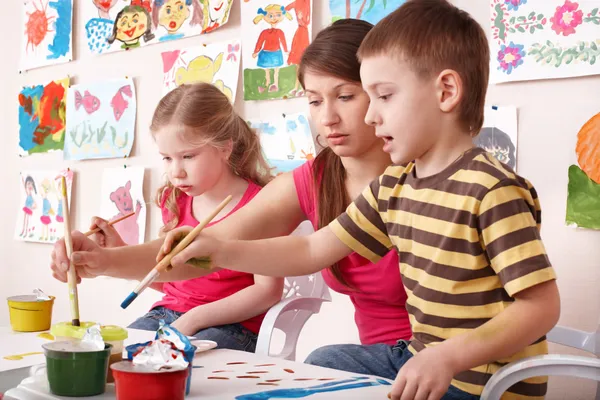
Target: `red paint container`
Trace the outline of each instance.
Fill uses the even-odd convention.
[[[181,370],[164,370],[158,371],[142,366],[135,365],[129,361],[122,361],[111,365],[112,370],[115,382],[116,396],[117,400],[185,400],[186,382],[188,373],[188,368]]]

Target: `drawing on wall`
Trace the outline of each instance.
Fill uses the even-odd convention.
[[[312,0],[297,0],[287,3],[271,3],[267,0],[250,0],[242,2],[242,58],[245,100],[255,100],[280,99],[305,95],[297,79],[297,66],[305,49],[309,45],[312,32],[311,18],[312,14]]]
[[[72,0],[23,0],[22,22],[23,34],[20,59],[20,72],[35,68],[69,62],[72,58]]]
[[[517,146],[518,142],[517,121],[517,109],[513,106],[486,106],[484,112],[484,119],[483,128],[473,141],[475,145],[484,149],[493,155],[500,161],[510,167],[516,172],[517,164]]]
[[[101,207],[100,216],[107,220],[112,221],[134,212],[136,214],[113,225],[122,238],[128,245],[139,244],[144,243],[146,222],[146,209],[143,194],[144,167],[128,167],[122,168],[104,168],[101,194]]]
[[[71,206],[71,192],[73,177],[73,172],[69,170],[59,171],[42,170],[38,171],[24,171],[20,173],[20,206],[16,224],[14,237],[18,240],[45,243],[53,243],[64,236],[64,216],[62,202],[60,181],[62,176],[66,177],[69,203]]]
[[[134,81],[130,78],[125,78],[94,82],[96,83],[74,85],[70,88],[67,100],[67,122],[64,152],[64,158],[70,160],[76,160],[125,157],[129,155],[133,146],[136,116],[136,99]]]
[[[261,120],[249,120],[248,123],[259,135],[262,148],[265,155],[269,163],[274,169],[273,173],[278,174],[291,171],[308,160],[312,160],[315,156],[315,147],[308,118],[302,113],[282,115],[282,117],[267,121]]]
[[[491,53],[491,67],[490,82],[496,83],[527,80],[559,78],[600,74],[600,0],[573,1],[567,0],[490,0],[492,37],[490,41]]]
[[[19,108],[19,156],[25,156],[36,153],[44,153],[63,149],[65,137],[66,111],[66,102],[69,85],[69,78],[52,81],[47,84],[24,87],[19,94],[18,98]]]
[[[211,83],[220,89],[233,103],[235,99],[238,82],[240,59],[240,41],[233,41],[217,43],[180,50],[162,52],[164,78],[163,83],[163,94],[166,94],[180,85],[201,82]]]
[[[85,40],[89,53],[98,54],[132,49],[150,44],[174,40],[210,32],[227,23],[233,0],[129,0],[125,1],[117,0],[86,0],[82,5],[85,24]]]
[[[580,130],[577,137],[576,153],[578,165],[570,165],[568,174],[569,178],[568,187],[566,218],[566,224],[577,227],[600,230],[600,112],[589,120]]]
[[[378,23],[383,18],[403,4],[405,0],[347,0],[329,0],[329,7],[332,18],[332,23],[340,19],[349,18],[359,19],[367,21],[374,25]]]

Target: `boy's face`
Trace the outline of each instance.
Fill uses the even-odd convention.
[[[380,55],[363,59],[361,65],[361,77],[364,89],[369,95],[370,103],[365,122],[376,128],[376,135],[384,140],[384,151],[390,154],[393,163],[398,164],[409,162],[421,157],[433,146],[439,134],[439,107],[436,97],[435,77],[424,79],[416,74],[409,65],[398,57],[392,56]]]

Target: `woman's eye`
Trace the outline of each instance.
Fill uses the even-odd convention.
[[[184,154],[183,159],[191,159],[195,156],[193,155],[185,155]]]
[[[354,96],[352,95],[342,95],[338,97],[340,100],[345,101],[351,100]]]
[[[171,161],[171,158],[169,157],[165,157],[167,156],[163,157],[163,161]]]

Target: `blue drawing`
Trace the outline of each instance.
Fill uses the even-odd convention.
[[[237,396],[235,400],[258,400],[281,399],[291,399],[307,397],[315,394],[331,392],[383,385],[389,386],[391,383],[383,379],[376,378],[371,382],[368,377],[356,377],[354,378],[312,386],[304,388],[297,388],[279,389]]]
[[[380,20],[403,4],[406,0],[389,0],[385,1],[373,0],[329,0],[330,13],[331,13],[333,21],[345,18],[352,18],[364,20],[374,24],[378,23]]]
[[[159,41],[162,42],[175,40],[183,38],[185,36],[184,33],[179,33],[177,34],[168,34],[159,38]]]
[[[100,54],[110,48],[110,44],[108,43],[108,39],[112,34],[114,22],[112,20],[104,18],[91,18],[86,24],[86,34],[88,47],[92,53]]]
[[[54,23],[55,36],[52,44],[48,45],[49,54],[47,55],[47,59],[52,60],[58,59],[67,55],[70,54],[71,42],[72,10],[72,4],[71,0],[59,0],[48,3],[50,7],[55,9],[58,15],[57,19]]]

